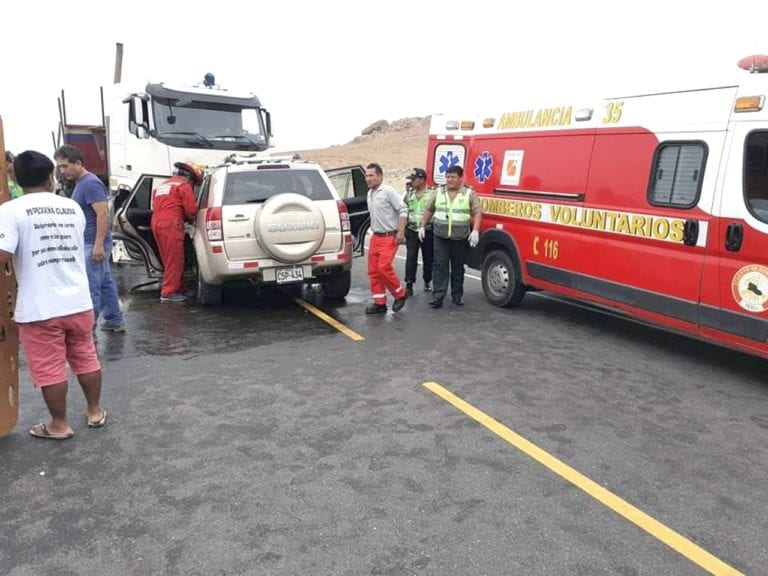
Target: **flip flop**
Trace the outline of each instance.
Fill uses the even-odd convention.
[[[106,422],[107,416],[107,411],[102,409],[102,415],[100,419],[96,421],[92,421],[88,420],[87,424],[89,428],[99,428],[104,426]]]
[[[46,423],[40,423],[35,426],[29,430],[29,434],[37,438],[56,440],[68,440],[74,436],[74,432],[71,430],[65,434],[55,434],[48,431]]]

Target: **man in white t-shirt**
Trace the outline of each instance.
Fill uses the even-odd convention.
[[[46,156],[36,151],[26,151],[15,157],[14,166],[17,181],[25,195],[0,205],[0,267],[13,260],[18,286],[15,316],[32,381],[41,390],[52,420],[32,427],[30,434],[39,438],[66,440],[74,435],[67,417],[66,400],[68,386],[66,364],[76,374],[87,401],[87,424],[90,429],[105,425],[107,413],[100,404],[102,375],[92,336],[94,317],[84,257],[84,236],[85,218],[81,209],[75,201],[54,194],[54,163]]]

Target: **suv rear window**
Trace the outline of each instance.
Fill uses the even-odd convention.
[[[312,200],[333,200],[333,194],[322,178],[320,173],[314,170],[288,169],[263,169],[245,172],[232,172],[228,174],[222,204],[227,205],[232,205],[263,202],[276,194],[287,193],[296,193],[304,196]]]

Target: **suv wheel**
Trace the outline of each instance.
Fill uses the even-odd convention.
[[[197,283],[197,300],[201,305],[220,306],[222,302],[222,285],[210,285],[204,281],[200,272],[198,270]]]
[[[351,271],[339,271],[330,276],[327,280],[322,281],[321,285],[326,298],[334,300],[339,300],[345,298],[350,291],[351,283]]]

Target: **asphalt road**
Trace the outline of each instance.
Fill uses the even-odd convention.
[[[436,575],[680,575],[714,573],[768,574],[768,388],[764,361],[566,303],[545,294],[530,294],[516,310],[501,310],[486,303],[477,279],[466,278],[466,307],[428,308],[429,295],[419,290],[401,313],[372,318],[362,312],[369,299],[364,261],[357,261],[351,294],[343,305],[328,304],[310,290],[304,298],[365,339],[356,342],[280,292],[235,288],[223,309],[159,304],[156,290],[123,295],[129,333],[99,335],[109,422],[103,430],[86,429],[82,394],[70,385],[70,411],[76,437],[61,443],[30,438],[26,429],[46,416],[43,401],[21,368],[20,423],[12,434],[0,440],[0,570],[3,575]],[[447,390],[487,416],[483,425],[432,390]],[[139,269],[123,268],[117,273],[124,288],[140,280]],[[621,499],[613,508],[598,497],[607,493]]]

